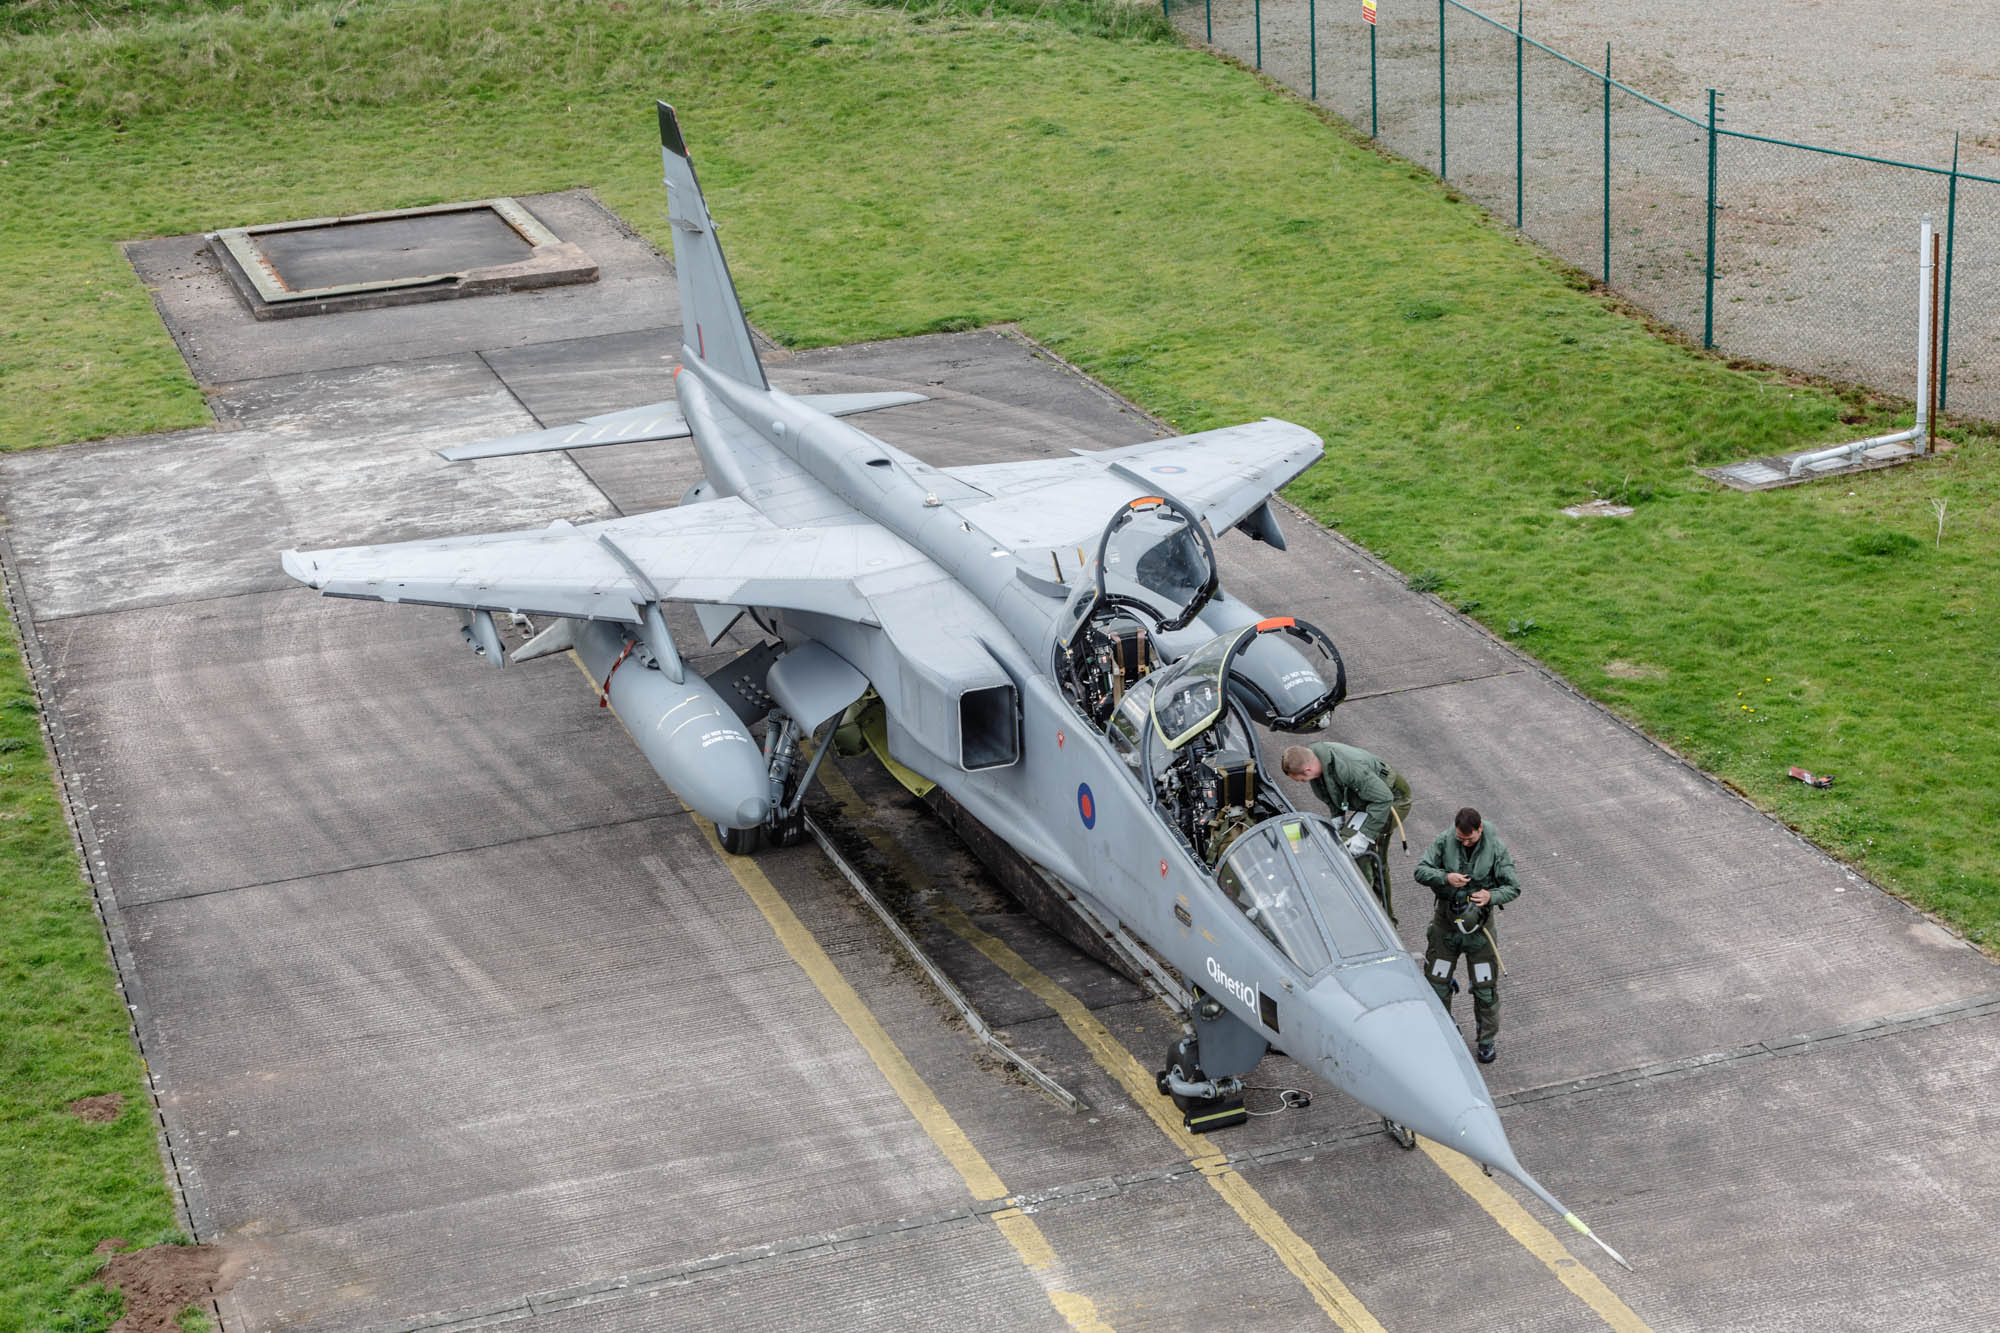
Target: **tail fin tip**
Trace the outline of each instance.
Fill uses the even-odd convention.
[[[684,159],[689,155],[673,107],[666,102],[656,100],[661,136],[661,142],[664,149]]]

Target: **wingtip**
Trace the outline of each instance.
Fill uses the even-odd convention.
[[[281,561],[283,569],[289,576],[302,583],[315,588],[319,588],[318,573],[315,565],[298,551],[289,549],[281,552]]]
[[[665,150],[685,159],[689,155],[677,121],[676,113],[671,105],[663,101],[656,101],[662,145]]]

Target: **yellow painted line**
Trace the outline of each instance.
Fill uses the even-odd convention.
[[[1089,1052],[1200,1172],[1243,1222],[1265,1242],[1308,1291],[1328,1318],[1349,1333],[1387,1333],[1379,1322],[1316,1253],[1208,1141],[1187,1131],[1171,1102],[1159,1093],[1156,1080],[1080,1001],[998,939],[981,930],[961,910],[947,903],[938,912],[943,923],[1054,1010]],[[843,775],[827,764],[819,770],[824,787],[856,818],[865,818],[868,808]],[[870,839],[917,889],[928,883],[927,875],[892,840],[871,831]]]
[[[1591,1270],[1571,1255],[1557,1237],[1467,1157],[1421,1137],[1417,1141],[1427,1157],[1479,1204],[1511,1237],[1545,1266],[1616,1333],[1653,1333],[1649,1326],[1614,1294]]]
[[[814,938],[753,860],[724,853],[711,823],[697,818],[695,823],[716,854],[758,908],[789,955],[814,984],[869,1055],[889,1085],[977,1199],[990,1202],[1008,1197],[1009,1191]],[[1030,1271],[1041,1280],[1050,1303],[1078,1333],[1112,1333],[1087,1296],[1050,1285],[1060,1277],[1057,1256],[1032,1219],[1015,1207],[992,1213],[992,1221]]]
[[[1385,1333],[1384,1328],[1314,1251],[1228,1162],[1224,1154],[1183,1127],[1170,1101],[1159,1094],[1156,1080],[1082,1003],[1028,963],[1003,942],[985,933],[956,907],[947,905],[940,913],[943,923],[1050,1006],[1104,1068],[1200,1172],[1237,1215],[1266,1243],[1307,1290],[1330,1320],[1349,1333]]]
[[[1249,1184],[1225,1165],[1226,1157],[1186,1130],[1159,1095],[1155,1081],[1082,1003],[947,903],[940,914],[945,924],[1054,1009],[1096,1059],[1205,1175],[1237,1212],[1280,1255],[1335,1321],[1345,1327],[1378,1330],[1381,1326]],[[1616,1333],[1653,1333],[1649,1326],[1505,1191],[1463,1156],[1419,1137],[1425,1152],[1524,1248],[1542,1262]],[[846,779],[828,764],[820,769],[827,790],[858,819],[866,816],[868,808]],[[915,887],[924,885],[923,872],[889,838],[869,836]],[[1357,1323],[1349,1326],[1336,1311],[1350,1305]]]

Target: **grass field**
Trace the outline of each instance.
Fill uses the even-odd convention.
[[[1691,466],[1851,438],[1885,423],[1878,404],[1726,365],[1659,339],[1415,168],[1377,156],[1301,103],[1210,57],[1163,40],[1146,12],[1072,6],[992,20],[953,12],[516,0],[214,6],[39,2],[6,10],[0,66],[0,445],[16,448],[206,424],[207,408],[115,243],[141,236],[586,185],[665,247],[651,98],[679,105],[752,319],[782,341],[813,346],[1008,320],[1187,431],[1270,413],[1325,435],[1330,455],[1291,496],[1859,868],[1982,942],[2000,946],[1995,652],[1996,437],[1970,430],[1936,463],[1806,488],[1747,496],[1715,490]],[[149,1241],[172,1229],[136,1067],[36,733],[32,699],[10,642],[0,670],[0,1103],[11,1169],[0,1173],[0,1327],[101,1328],[106,1299],[73,1293],[104,1235]],[[76,1096],[127,1092],[120,1121],[86,1126],[62,1109]],[[1634,503],[1631,519],[1573,521],[1559,508],[1598,495]],[[1784,779],[1789,763],[1838,774],[1830,792]]]

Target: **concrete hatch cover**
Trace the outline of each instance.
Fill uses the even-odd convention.
[[[208,246],[255,318],[270,319],[435,300],[597,280],[598,266],[577,244],[562,240],[516,200],[500,199],[227,229],[208,236]]]

